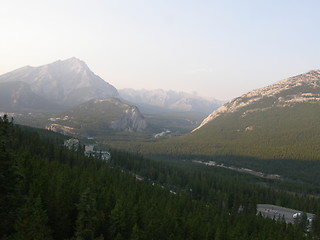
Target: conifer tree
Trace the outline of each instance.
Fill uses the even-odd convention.
[[[36,197],[36,198],[32,197],[28,197],[26,203],[19,209],[17,219],[15,224],[15,228],[16,232],[14,236],[14,240],[26,240],[45,239],[49,240],[52,239],[51,234],[51,229],[47,226],[48,218],[45,210],[43,210],[40,196]]]
[[[319,213],[317,214],[316,214],[312,222],[312,230],[315,235],[320,236],[320,213]]]
[[[78,211],[78,215],[76,223],[76,231],[75,235],[77,240],[93,240],[94,238],[96,225],[97,223],[97,217],[96,202],[94,197],[89,187],[82,193],[79,204],[77,205]]]
[[[134,224],[133,229],[132,227],[131,240],[139,240],[143,239],[142,233],[137,224]]]
[[[12,232],[15,215],[15,210],[17,206],[17,200],[15,196],[16,188],[18,178],[15,171],[16,165],[10,146],[12,138],[11,134],[12,128],[12,122],[9,121],[6,115],[2,119],[0,116],[0,217],[1,221],[0,228],[0,238],[5,234]]]
[[[110,219],[111,223],[110,230],[111,234],[115,237],[120,234],[122,238],[122,236],[124,236],[127,230],[127,221],[125,210],[123,204],[120,203],[122,202],[117,202],[114,208],[111,212],[110,215]]]

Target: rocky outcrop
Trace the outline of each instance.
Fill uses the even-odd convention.
[[[93,99],[76,107],[48,119],[49,123],[47,129],[67,134],[74,134],[86,136],[93,136],[106,134],[110,134],[110,131],[117,131],[140,132],[144,130],[147,126],[146,120],[140,112],[137,107],[123,103],[118,98],[110,98],[106,99]]]
[[[48,130],[59,133],[66,135],[72,135],[76,134],[76,132],[74,128],[66,126],[59,124],[50,124],[45,127]]]
[[[139,132],[143,131],[147,126],[146,121],[142,115],[138,110],[136,107],[130,107],[130,108],[126,110],[124,114],[118,119],[111,122],[110,126],[113,130],[120,131]]]

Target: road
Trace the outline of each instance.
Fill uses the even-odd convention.
[[[277,219],[280,217],[280,219],[284,216],[286,223],[293,223],[294,221],[293,215],[296,213],[302,213],[302,211],[286,208],[274,205],[266,204],[257,204],[257,213],[261,213],[262,215],[263,216],[268,217],[272,219],[274,218]],[[314,218],[314,214],[309,213],[305,213],[307,214],[307,218],[311,218],[312,219]]]

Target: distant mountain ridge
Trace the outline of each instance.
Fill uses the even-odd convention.
[[[165,110],[181,112],[196,112],[206,114],[208,114],[222,105],[223,101],[217,100],[216,99],[210,100],[204,98],[193,94],[182,92],[171,91],[166,91],[161,89],[149,90],[137,90],[128,88],[119,90],[119,93],[122,99],[123,99],[138,106],[141,110],[146,112],[155,111],[163,111]]]
[[[29,85],[29,89],[33,93],[49,102],[53,105],[68,107],[72,107],[95,98],[102,98],[119,97],[118,91],[114,87],[92,72],[84,62],[74,57],[63,61],[59,60],[50,64],[44,65],[37,67],[26,66],[0,76],[0,83],[11,82],[23,82]],[[15,106],[18,109],[23,107]],[[12,89],[13,93],[16,89]],[[34,108],[38,108],[38,106],[34,106]]]

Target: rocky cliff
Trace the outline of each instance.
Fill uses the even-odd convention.
[[[124,114],[118,119],[111,122],[110,127],[115,130],[118,131],[140,132],[145,129],[147,125],[145,120],[142,115],[136,107],[129,107],[129,108],[125,110]]]

